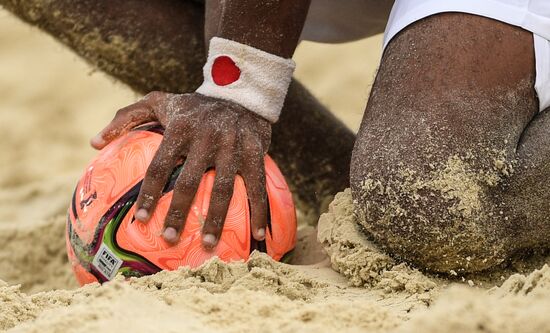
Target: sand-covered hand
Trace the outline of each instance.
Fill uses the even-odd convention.
[[[235,175],[240,174],[245,182],[251,207],[251,221],[253,237],[261,242],[265,237],[265,227],[267,220],[267,200],[265,185],[264,157],[268,150],[271,138],[271,126],[270,122],[233,102],[205,96],[197,93],[187,94],[171,94],[159,92],[152,92],[136,103],[119,110],[112,121],[90,142],[94,148],[100,149],[116,138],[141,124],[158,121],[165,129],[163,140],[149,167],[136,203],[136,219],[142,222],[147,222],[153,214],[155,207],[174,168],[184,159],[183,169],[175,184],[173,198],[164,224],[163,235],[166,241],[173,243],[178,241],[198,186],[205,171],[210,168],[216,168],[216,175],[211,201],[203,230],[203,245],[208,249],[216,246],[221,235],[227,210],[232,196]]]

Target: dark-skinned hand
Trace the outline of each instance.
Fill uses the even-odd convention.
[[[271,124],[266,120],[235,103],[205,96],[197,93],[185,94],[171,94],[159,92],[152,92],[136,103],[119,110],[110,124],[91,140],[91,145],[97,149],[103,148],[110,142],[141,124],[157,121],[165,128],[164,137],[147,171],[136,205],[136,219],[145,223],[151,218],[164,187],[177,163],[185,158],[183,169],[175,184],[173,196],[165,221],[162,235],[167,242],[174,243],[178,241],[199,184],[203,175],[208,168],[215,167],[216,175],[211,200],[205,223],[202,230],[202,243],[205,248],[211,249],[216,246],[220,238],[233,189],[235,175],[239,173],[244,179],[251,208],[251,228],[254,239],[260,241],[265,239],[265,228],[267,220],[267,196],[265,186],[265,174],[264,157],[269,147],[271,136]]]

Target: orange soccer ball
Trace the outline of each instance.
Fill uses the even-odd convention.
[[[207,251],[201,246],[201,227],[207,213],[215,175],[214,169],[205,173],[196,194],[179,243],[171,245],[164,241],[160,234],[172,196],[172,187],[182,168],[176,168],[150,221],[145,225],[134,220],[135,202],[147,169],[162,139],[162,129],[158,126],[149,125],[134,130],[106,146],[89,165],[77,185],[69,208],[66,235],[67,252],[75,275],[81,285],[92,282],[104,282],[110,280],[119,272],[127,277],[152,274],[162,270],[174,270],[181,266],[197,267],[214,255],[225,261],[247,259],[254,249],[265,252],[278,261],[293,250],[296,240],[296,214],[292,197],[284,178],[277,166],[269,156],[265,157],[266,177],[266,186],[269,204],[269,218],[265,242],[257,242],[251,237],[250,222],[250,212],[244,180],[239,176],[235,178],[234,190],[220,241],[215,250]]]

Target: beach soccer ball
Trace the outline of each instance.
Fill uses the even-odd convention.
[[[81,285],[93,282],[103,282],[113,279],[119,272],[126,277],[141,276],[155,273],[161,270],[174,270],[181,266],[196,267],[215,255],[224,261],[246,260],[253,250],[265,252],[276,260],[281,260],[293,250],[296,240],[296,213],[291,194],[283,176],[273,160],[267,155],[265,159],[266,177],[266,187],[268,195],[268,222],[265,241],[257,242],[251,236],[250,209],[244,182],[240,176],[236,176],[233,196],[231,200],[220,240],[216,248],[210,251],[203,248],[201,242],[201,227],[206,218],[216,170],[209,170],[204,174],[194,199],[179,241],[176,245],[165,242],[161,235],[162,226],[170,204],[174,184],[182,169],[181,165],[175,168],[165,188],[154,213],[147,225],[134,220],[135,203],[147,169],[162,140],[163,132],[160,126],[149,125],[134,130],[107,145],[88,166],[78,182],[69,208],[66,232],[66,241],[68,256],[77,279]]]

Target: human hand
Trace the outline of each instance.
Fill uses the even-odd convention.
[[[184,166],[175,184],[172,201],[165,219],[162,235],[167,242],[174,243],[178,242],[199,184],[205,171],[212,167],[217,170],[207,217],[202,230],[202,243],[205,248],[211,249],[216,246],[220,238],[229,204],[233,193],[235,174],[241,175],[245,182],[251,210],[251,228],[253,237],[259,241],[264,240],[267,220],[267,196],[265,186],[265,174],[264,157],[268,150],[271,138],[271,125],[268,121],[233,102],[205,96],[197,93],[185,94],[171,94],[159,92],[152,92],[136,103],[119,110],[112,121],[95,137],[91,140],[91,145],[97,149],[103,148],[110,142],[141,124],[157,121],[165,128],[164,137],[147,171],[136,205],[136,220],[146,223],[151,218],[164,187],[178,162],[184,159]]]

